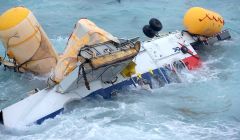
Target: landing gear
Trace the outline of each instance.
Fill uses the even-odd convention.
[[[143,32],[147,37],[152,38],[155,36],[157,36],[158,32],[162,30],[162,26],[161,22],[157,19],[156,18],[152,18],[151,20],[150,18],[149,25],[145,25],[143,28]]]

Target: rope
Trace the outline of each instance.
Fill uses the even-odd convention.
[[[88,90],[90,90],[90,86],[88,80],[87,79],[87,75],[85,71],[84,64],[89,62],[89,60],[85,58],[85,61],[80,63],[82,64],[79,66],[78,74],[78,78],[76,79],[78,79],[77,84],[79,83],[80,79],[81,78],[79,78],[81,74],[80,73],[81,69],[82,71],[82,73],[85,85]],[[81,48],[77,56],[77,62],[78,60],[79,62],[78,57],[84,57],[82,56],[81,55]]]
[[[204,18],[201,19],[200,17],[199,20],[201,22],[205,20],[207,18],[210,20],[216,20],[214,21],[219,22],[224,25],[225,21],[224,23],[224,20],[219,17],[215,18],[217,17],[213,16],[212,15],[212,19],[207,13]]]
[[[88,81],[86,72],[85,71],[84,64],[86,63],[82,63],[79,67],[78,73],[78,77],[77,80],[78,78],[77,83],[78,84],[80,80],[80,78],[79,78],[81,74],[80,73],[81,69],[82,71],[82,73],[85,85],[88,90],[90,90],[90,85]]]
[[[38,48],[32,56],[27,60],[21,64],[20,64],[17,66],[18,72],[20,68],[24,65],[31,61],[34,61],[32,59],[41,47],[42,45],[42,40],[40,40],[40,44]],[[42,35],[40,29],[39,31],[39,27],[38,30],[40,33],[41,35],[41,39],[42,37]],[[44,59],[46,59],[45,57]],[[40,59],[39,58],[39,60],[40,60]],[[36,61],[36,60],[35,59],[35,61]]]
[[[87,78],[84,66],[82,63],[82,69],[81,67],[82,71],[83,77],[85,84],[86,88],[89,90],[90,90],[90,86],[88,81]]]

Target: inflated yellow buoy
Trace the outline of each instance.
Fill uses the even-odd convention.
[[[46,34],[34,16],[31,11],[26,8],[22,7],[17,7],[9,9],[0,16],[0,38],[5,48],[7,54],[9,58],[13,60],[17,68],[22,72],[27,71],[32,72],[36,74],[44,74],[50,72],[52,68],[54,68],[58,60],[58,56],[55,50],[49,40]]]
[[[199,7],[192,7],[194,8],[190,8],[186,13],[184,17],[184,25],[189,32],[193,34],[201,35],[206,36],[212,36],[220,32],[221,32],[222,29],[224,25],[224,20],[222,16],[215,12]]]

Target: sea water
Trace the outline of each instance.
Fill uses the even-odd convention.
[[[58,52],[61,53],[66,45],[67,39],[71,33],[75,24],[79,18],[88,18],[104,29],[121,38],[130,38],[138,36],[143,40],[147,39],[142,32],[142,28],[152,16],[161,20],[163,25],[163,32],[167,32],[171,31],[184,29],[182,22],[183,17],[188,8],[195,6],[201,6],[219,12],[225,19],[225,28],[229,29],[232,36],[232,40],[218,43],[211,47],[206,48],[199,52],[203,61],[203,67],[196,71],[188,72],[182,74],[183,83],[174,83],[161,88],[154,89],[150,92],[140,90],[128,89],[112,99],[105,100],[100,97],[88,98],[78,102],[74,102],[68,105],[64,114],[58,116],[54,119],[50,119],[46,121],[41,125],[32,126],[18,130],[8,129],[0,125],[0,140],[20,139],[24,140],[33,139],[108,139],[121,140],[125,139],[174,140],[210,139],[227,140],[240,140],[240,47],[240,0],[234,0],[151,0],[60,0],[56,1],[52,0],[0,0],[0,13],[12,7],[22,5],[31,9],[47,33]],[[27,96],[26,92],[35,88],[42,88],[46,85],[44,81],[46,77],[41,78],[26,74],[20,74],[9,71],[5,71],[0,66],[0,108],[3,108]],[[4,56],[4,49],[0,45],[0,53]]]

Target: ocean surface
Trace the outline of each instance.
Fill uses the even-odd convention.
[[[225,28],[231,31],[232,39],[214,45],[199,52],[203,61],[203,67],[198,70],[187,73],[183,73],[183,82],[168,85],[162,88],[158,88],[154,89],[150,92],[140,90],[128,89],[124,91],[117,97],[109,100],[105,100],[100,97],[92,98],[87,98],[81,101],[69,104],[64,114],[58,116],[54,119],[47,120],[41,125],[32,126],[18,130],[8,129],[0,125],[0,140],[63,139],[75,140],[79,139],[88,140],[100,139],[119,140],[209,140],[240,140],[240,0],[0,0],[0,13],[12,7],[22,5],[32,10],[38,20],[41,24],[59,53],[63,51],[68,37],[72,31],[75,24],[79,18],[86,17],[93,21],[99,26],[118,37],[125,38],[140,36],[142,41],[146,39],[142,32],[142,28],[152,16],[158,18],[162,21],[163,27],[163,32],[166,32],[184,29],[182,22],[183,17],[188,8],[195,6],[201,6],[219,12],[224,18],[226,23]],[[0,66],[0,108],[3,108],[25,97],[27,91],[31,90],[38,87],[43,89],[46,77],[38,77],[28,74],[21,75],[10,71],[5,71]],[[4,51],[3,46],[0,46],[0,53],[4,56]]]

